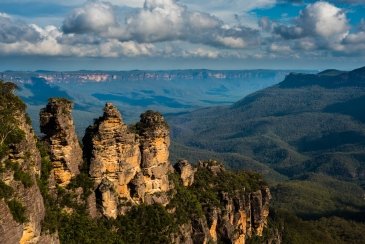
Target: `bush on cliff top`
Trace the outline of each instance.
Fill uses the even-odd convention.
[[[243,171],[234,172],[230,171],[223,171],[215,175],[209,170],[205,168],[199,168],[195,175],[195,179],[192,188],[193,191],[200,203],[205,207],[220,206],[220,194],[224,192],[232,196],[238,193],[238,194],[242,195],[248,192],[258,191],[262,186],[267,185],[263,180],[261,175],[254,173],[247,172]]]

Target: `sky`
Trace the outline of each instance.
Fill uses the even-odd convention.
[[[78,70],[82,69],[103,70],[158,69],[184,69],[197,68],[220,69],[313,69],[320,70],[330,68],[347,70],[365,66],[365,0],[332,0],[324,1],[302,0],[110,0],[103,1],[96,0],[0,0],[0,70]]]

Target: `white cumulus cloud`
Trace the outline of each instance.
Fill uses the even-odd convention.
[[[304,10],[302,10],[299,16],[296,20],[294,25],[291,26],[281,25],[276,26],[275,31],[278,34],[287,39],[293,39],[305,37],[310,36],[322,38],[330,40],[336,40],[343,39],[347,35],[349,30],[348,21],[345,12],[341,9],[327,2],[320,1],[313,4],[309,4]]]
[[[212,46],[217,46],[229,48],[244,48],[248,44],[254,44],[258,35],[257,31],[243,26],[228,26],[221,20],[215,16],[207,13],[196,11],[191,11],[185,6],[174,0],[145,0],[144,4],[142,8],[125,16],[124,21],[118,21],[124,16],[117,16],[110,4],[102,3],[94,1],[89,2],[82,7],[75,10],[65,19],[62,29],[65,33],[82,34],[87,33],[94,34],[98,34],[103,37],[117,39],[123,42],[133,41],[141,43],[151,43],[180,40],[195,43],[199,43]]]
[[[110,3],[94,1],[88,1],[83,7],[74,9],[71,14],[68,15],[64,21],[62,26],[62,30],[66,33],[79,33],[98,32],[102,32],[107,31],[107,29],[116,25],[117,21],[113,11],[113,7]]]

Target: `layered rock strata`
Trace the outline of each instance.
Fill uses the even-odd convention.
[[[51,98],[46,107],[41,110],[40,115],[40,124],[41,132],[45,134],[43,140],[49,144],[51,161],[52,161],[53,167],[50,178],[50,185],[54,187],[56,184],[62,187],[64,187],[68,185],[73,177],[79,174],[79,168],[83,161],[82,154],[82,150],[75,132],[75,128],[72,117],[72,102],[61,98]]]
[[[168,203],[167,197],[164,193],[170,190],[170,185],[168,177],[168,173],[171,166],[169,162],[169,155],[170,137],[169,128],[162,115],[157,112],[147,111],[141,115],[140,122],[135,125],[140,138],[141,164],[141,170],[132,181],[132,185],[134,188],[134,197],[138,199],[140,203],[145,202],[148,204],[158,203],[164,205]]]

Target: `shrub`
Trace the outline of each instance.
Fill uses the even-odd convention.
[[[30,174],[27,173],[20,170],[19,171],[15,171],[14,174],[14,179],[20,181],[21,181],[24,186],[24,187],[28,188],[32,186],[33,184],[34,183],[32,178]]]
[[[11,170],[14,171],[14,179],[18,181],[21,181],[24,186],[25,187],[27,188],[32,186],[34,182],[30,174],[26,172],[22,171],[18,163],[13,163],[9,161],[7,161],[6,164],[6,168]]]
[[[74,213],[70,215],[64,214],[59,215],[59,235],[61,243],[76,244],[80,243],[89,244],[99,243],[112,244],[123,243],[119,240],[121,239],[113,229],[108,225],[107,221],[91,219],[87,214],[83,213]]]
[[[9,201],[8,200],[7,204],[13,217],[16,222],[20,223],[24,223],[28,220],[27,219],[25,215],[26,212],[26,208],[18,201],[14,199]]]
[[[83,198],[86,199],[92,192],[92,191],[94,184],[93,180],[89,177],[87,173],[83,172],[81,172],[74,178],[73,178],[67,187],[69,189],[75,189],[81,187],[83,188]]]
[[[12,196],[13,192],[13,188],[7,185],[2,181],[0,179],[0,198],[3,198],[8,199]]]
[[[25,105],[18,97],[13,94],[14,90],[17,88],[16,85],[8,82],[4,83],[4,82],[0,80],[0,133],[0,158],[5,157],[9,145],[19,143],[24,137],[24,132],[17,127],[19,122],[15,115],[21,113],[25,113]]]

